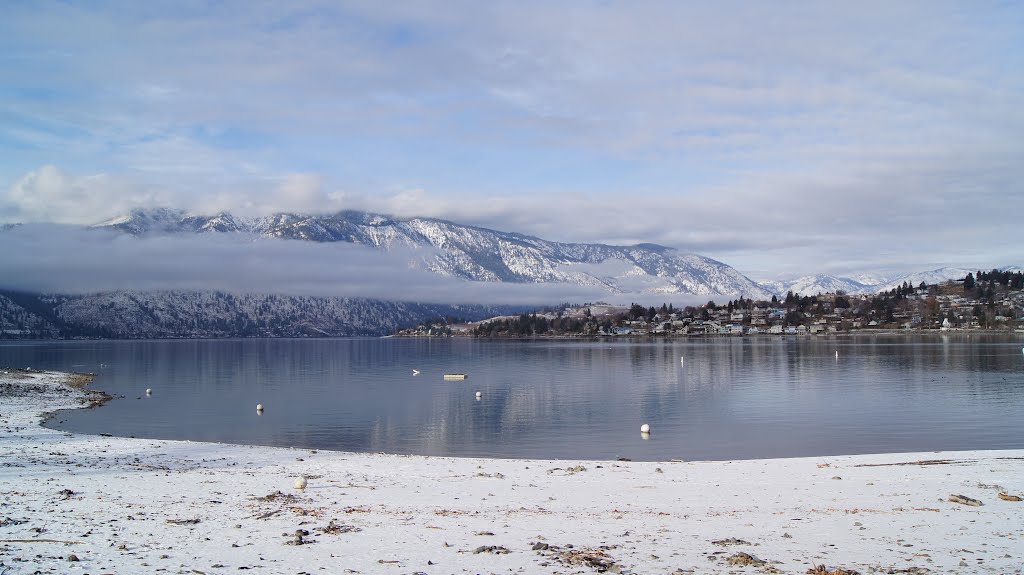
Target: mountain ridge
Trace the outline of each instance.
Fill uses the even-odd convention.
[[[429,304],[410,302],[389,302],[363,298],[292,296],[265,294],[239,294],[217,291],[145,291],[123,290],[80,295],[40,294],[0,290],[0,339],[75,338],[147,339],[158,338],[293,337],[328,337],[381,336],[393,333],[397,328],[414,325],[431,318],[449,316],[478,321],[496,315],[525,311],[523,307],[503,306]]]
[[[613,294],[636,293],[672,295],[771,297],[760,285],[728,265],[704,256],[650,243],[625,246],[550,241],[531,235],[460,224],[437,218],[396,218],[388,215],[348,210],[326,215],[307,215],[284,213],[254,218],[241,218],[226,212],[205,216],[167,208],[134,211],[91,227],[111,229],[132,235],[198,233],[246,233],[264,237],[317,242],[345,242],[365,245],[387,251],[403,247],[420,251],[414,264],[437,274],[474,281],[524,283],[561,283],[600,288]]]
[[[961,280],[969,273],[974,273],[979,270],[953,267],[943,267],[930,270],[892,275],[872,274],[861,274],[852,278],[827,274],[818,274],[803,276],[795,279],[764,282],[760,283],[780,297],[790,291],[797,295],[815,295],[821,293],[834,293],[841,291],[853,295],[870,295],[900,287],[905,283],[916,286],[923,282],[927,284],[937,284],[952,280]],[[1021,269],[1017,266],[1005,266],[997,269],[1008,271],[1015,271]],[[866,283],[854,278],[872,278],[877,283]]]

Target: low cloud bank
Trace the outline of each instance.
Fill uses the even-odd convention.
[[[316,243],[242,236],[221,235],[133,237],[107,231],[52,224],[31,224],[0,231],[0,288],[33,292],[75,294],[120,290],[215,290],[242,293],[274,293],[291,295],[360,297],[384,300],[458,304],[462,303],[538,305],[565,302],[611,301],[616,303],[702,300],[707,298],[692,296],[669,297],[664,294],[613,294],[597,289],[565,284],[526,284],[475,282],[440,276],[416,267],[425,252],[412,250],[380,251],[354,243]]]

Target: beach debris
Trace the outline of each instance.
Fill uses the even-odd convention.
[[[484,553],[499,554],[508,554],[512,552],[504,546],[486,545],[484,546],[480,546],[474,549],[473,553],[476,554]]]
[[[38,539],[35,538],[31,539],[0,539],[0,543],[54,543],[68,545],[75,545],[82,544],[82,541],[47,539]],[[0,574],[6,575],[6,573],[0,570]]]
[[[73,553],[67,556],[66,559],[69,562],[76,562],[80,561],[79,557],[75,554]]]
[[[564,468],[553,468],[548,470],[548,474],[552,474],[556,471],[564,471],[566,475],[572,475],[578,473],[587,471],[586,467],[582,465],[572,466],[574,467]]]
[[[332,519],[329,524],[325,527],[318,528],[317,530],[324,534],[340,534],[358,532],[362,530],[361,528],[353,525],[341,524],[336,524],[334,520]]]
[[[998,495],[999,499],[1006,501],[1018,502],[1023,500],[1021,497],[1016,495],[1012,495],[1006,492],[1000,492]]]
[[[922,460],[906,462],[885,463],[867,464],[857,464],[852,467],[877,467],[900,466],[911,466],[915,465],[920,466],[945,465],[965,465],[977,461],[965,459],[961,460],[939,459],[934,460]]]
[[[951,494],[948,499],[949,501],[966,505],[971,506],[982,506],[983,504],[980,500],[974,499],[963,495],[955,494]]]
[[[62,500],[67,500],[77,494],[69,489],[64,489],[60,491],[59,490],[58,494]]]
[[[307,480],[305,476],[300,476],[294,480],[294,487],[302,492],[307,486]]]
[[[647,423],[645,423],[641,425],[640,429],[641,433],[650,433],[651,431],[651,426]]]
[[[20,520],[9,517],[5,517],[4,519],[0,520],[0,527],[4,527],[23,524],[29,522],[26,520]]]
[[[286,502],[293,502],[299,499],[295,495],[282,492],[279,490],[264,496],[253,497],[254,500],[271,502],[280,499]]]
[[[812,575],[860,575],[858,571],[845,569],[838,567],[830,571],[825,565],[814,565],[813,568],[807,570],[805,574]]]
[[[743,552],[739,552],[725,559],[729,565],[743,566],[766,567],[768,566],[767,561],[758,558],[750,554]]]
[[[283,535],[292,537],[292,539],[284,543],[287,545],[304,545],[308,544],[315,543],[315,540],[310,539],[310,541],[304,538],[310,535],[309,531],[302,529],[297,529],[293,535],[285,534]]]
[[[198,518],[189,518],[185,519],[167,519],[165,523],[176,525],[192,525],[200,523],[202,521]]]
[[[607,553],[613,547],[603,546],[596,548],[576,548],[571,544],[567,544],[561,547],[541,542],[535,542],[531,544],[531,549],[565,566],[586,566],[599,572],[622,573],[626,571],[616,560]]]
[[[736,538],[731,537],[726,539],[714,540],[712,542],[713,544],[721,546],[736,545],[756,545],[744,540]]]

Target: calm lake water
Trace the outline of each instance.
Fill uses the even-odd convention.
[[[785,337],[660,340],[649,339],[504,341],[463,339],[373,339],[0,342],[0,366],[97,372],[95,387],[120,397],[98,409],[63,412],[50,419],[49,426],[75,432],[358,451],[485,457],[664,460],[711,460],[939,450],[1024,448],[1024,337],[948,335],[919,336]],[[443,381],[445,372],[468,373],[466,381]],[[645,440],[638,429],[648,422],[654,431]],[[254,407],[260,402],[266,407],[260,416]]]

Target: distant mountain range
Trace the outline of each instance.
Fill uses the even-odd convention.
[[[190,214],[179,210],[161,208],[136,211],[93,226],[140,236],[155,234],[251,234],[266,237],[317,242],[347,242],[387,250],[403,247],[421,250],[419,266],[441,275],[486,282],[561,283],[598,288],[612,294],[631,293],[720,297],[742,296],[755,299],[767,299],[774,295],[784,296],[789,291],[802,295],[842,291],[851,294],[872,294],[904,284],[937,283],[958,279],[975,270],[949,267],[903,274],[861,274],[850,277],[820,274],[779,281],[756,282],[726,264],[707,257],[653,244],[626,246],[556,242],[522,234],[469,226],[432,218],[399,218],[357,211],[346,211],[329,215],[307,215],[282,213],[260,218],[241,218],[225,212],[210,216]]]
[[[400,219],[378,214],[350,211],[329,215],[303,215],[283,213],[261,218],[239,218],[226,212],[204,217],[169,208],[137,211],[93,226],[140,236],[151,234],[253,234],[266,237],[317,242],[347,242],[369,246],[382,250],[413,247],[420,255],[416,265],[441,275],[483,282],[559,283],[599,288],[607,293],[686,294],[712,297],[739,296],[758,299],[772,297],[762,286],[726,264],[703,256],[652,244],[625,246],[555,242],[527,235],[458,224],[443,220],[427,218]]]
[[[842,291],[848,294],[872,294],[893,289],[906,283],[916,286],[923,282],[928,285],[943,283],[947,281],[963,279],[967,274],[977,272],[977,269],[946,267],[933,270],[890,276],[874,274],[851,277],[844,277],[822,274],[805,276],[792,280],[760,282],[766,289],[780,296],[790,291],[797,295],[810,295]],[[1017,265],[1000,269],[1011,271],[1019,271]]]
[[[785,281],[757,283],[726,264],[706,257],[652,244],[624,246],[556,242],[522,234],[498,231],[429,218],[402,219],[350,210],[331,215],[278,214],[262,218],[240,218],[227,213],[202,216],[169,209],[141,210],[92,226],[134,236],[200,234],[287,239],[311,242],[348,242],[386,251],[407,249],[414,266],[445,276],[480,282],[578,285],[612,294],[650,294],[671,301],[675,295],[693,295],[720,300],[740,296],[763,300],[792,291],[802,295],[841,291],[851,294],[871,294],[907,283],[938,283],[963,277],[976,269],[946,268],[894,276],[868,274],[846,277],[819,274]],[[527,310],[522,306],[453,305],[389,301],[352,297],[321,297],[261,294],[257,284],[249,295],[214,291],[117,291],[79,295],[29,293],[6,290],[0,284],[0,338],[104,337],[108,338],[213,337],[295,337],[384,335],[437,316],[453,316],[473,320]],[[0,233],[18,226],[2,225]]]

